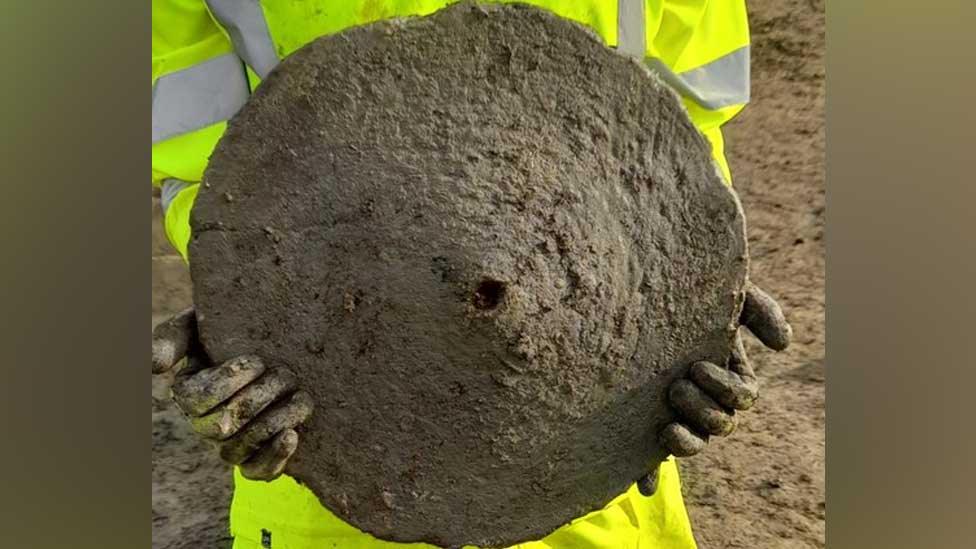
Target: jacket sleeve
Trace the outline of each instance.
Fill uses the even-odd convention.
[[[246,71],[230,42],[215,24],[202,0],[152,0],[152,185],[162,187],[164,218],[167,236],[184,258],[189,237],[189,211],[210,154],[226,127],[226,122],[247,100],[249,89]]]
[[[713,155],[727,181],[731,182],[730,172],[725,157],[721,126],[737,115],[750,99],[750,42],[745,0],[647,0],[647,64],[680,94],[693,122],[712,145]]]

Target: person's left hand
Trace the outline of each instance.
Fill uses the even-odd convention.
[[[685,457],[697,454],[704,449],[710,436],[727,436],[735,430],[737,423],[735,412],[750,409],[758,398],[759,384],[747,357],[742,342],[740,329],[735,338],[732,351],[726,367],[703,361],[692,364],[686,378],[676,380],[669,388],[669,403],[678,417],[677,421],[667,425],[660,434],[660,442],[674,457]],[[792,336],[792,330],[781,309],[774,299],[752,283],[748,281],[743,309],[740,318],[740,326],[745,326],[768,348],[778,351],[786,350]],[[650,496],[656,488],[657,469],[637,483],[643,493]]]

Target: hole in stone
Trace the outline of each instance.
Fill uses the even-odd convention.
[[[475,292],[474,297],[474,305],[477,309],[484,310],[489,310],[497,308],[504,298],[506,287],[505,283],[495,280],[485,279],[480,283]]]

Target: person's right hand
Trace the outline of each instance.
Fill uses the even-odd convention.
[[[153,329],[152,348],[152,370],[154,374],[171,370],[182,358],[187,357],[187,364],[176,373],[172,391],[175,402],[188,419],[194,431],[217,445],[222,459],[233,465],[239,465],[243,477],[255,480],[273,480],[281,474],[288,460],[296,450],[299,438],[295,428],[311,415],[313,403],[309,393],[297,390],[296,378],[285,369],[267,370],[261,359],[254,356],[239,357],[215,366],[207,358],[197,338],[196,318],[193,309],[188,309]]]

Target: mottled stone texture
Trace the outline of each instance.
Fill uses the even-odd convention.
[[[318,406],[287,469],[338,515],[380,538],[447,545],[502,545],[542,536],[575,517],[601,507],[666,456],[655,435],[672,417],[665,403],[665,387],[694,359],[726,360],[747,266],[742,210],[713,167],[707,144],[694,129],[675,96],[635,62],[618,55],[582,28],[542,11],[521,6],[485,7],[459,5],[426,18],[375,24],[317,40],[286,59],[263,83],[216,148],[192,217],[191,268],[202,339],[216,361],[251,352],[298,375]]]

